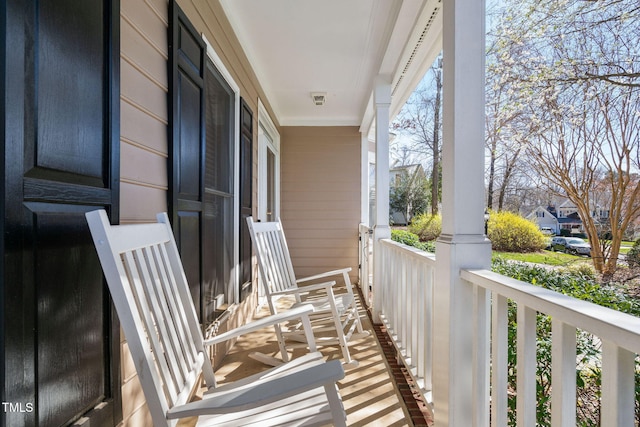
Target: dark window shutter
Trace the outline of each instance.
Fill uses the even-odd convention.
[[[239,257],[240,265],[240,298],[243,299],[252,292],[251,269],[252,245],[247,223],[247,218],[252,215],[252,197],[253,143],[253,112],[242,98],[240,112],[240,127],[241,129],[240,138],[240,228]]]

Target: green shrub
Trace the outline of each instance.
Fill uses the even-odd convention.
[[[433,242],[421,242],[418,236],[411,232],[404,230],[395,229],[391,231],[391,237],[393,241],[411,246],[424,251],[429,252],[435,252],[435,246]]]
[[[570,275],[577,276],[581,277],[587,280],[596,280],[597,275],[595,270],[592,264],[582,263],[578,263],[576,264],[571,264],[560,270],[569,273]]]
[[[584,269],[576,269],[562,272],[505,260],[495,256],[492,263],[492,270],[498,273],[579,299],[588,301],[636,316],[640,316],[640,302],[624,294],[619,287],[599,284],[594,275]],[[587,427],[599,426],[599,401],[602,371],[598,363],[594,363],[601,355],[593,336],[579,329],[576,338],[577,365],[583,369],[577,369],[577,396],[578,404],[576,425]],[[551,350],[552,334],[550,317],[541,313],[537,313],[537,340],[536,353],[537,363],[536,382],[537,396],[536,425],[544,427],[550,426],[550,420]],[[515,344],[508,347],[508,379],[510,388],[515,389],[517,356]],[[517,307],[511,300],[508,306],[508,336],[511,343],[515,342],[517,322]],[[508,399],[509,410],[509,426],[516,426],[515,412],[517,393],[510,393]],[[635,394],[636,402],[640,402],[640,358],[636,358],[636,379]],[[640,416],[640,406],[636,403],[636,417]]]
[[[417,235],[411,232],[405,230],[397,229],[393,229],[391,232],[391,237],[394,241],[405,244],[410,246],[414,246],[419,243],[419,239]]]
[[[626,260],[630,268],[635,268],[640,267],[640,238],[634,242],[632,247],[629,251],[626,256]]]
[[[441,234],[441,225],[442,223],[440,215],[433,215],[421,214],[414,218],[408,228],[409,231],[417,235],[421,241],[433,241]]]
[[[543,249],[546,245],[545,236],[541,233],[536,224],[526,219],[519,215],[509,212],[493,212],[490,216],[488,224],[488,237],[491,241],[493,250],[508,252],[534,252]]]

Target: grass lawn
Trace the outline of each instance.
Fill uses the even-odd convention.
[[[567,254],[563,252],[556,252],[545,250],[532,253],[526,253],[504,252],[493,251],[493,256],[499,256],[505,259],[531,263],[542,264],[554,266],[564,266],[581,261],[590,261],[590,259],[586,257]],[[633,245],[634,242],[623,241],[620,248],[620,254],[627,254]]]
[[[625,241],[621,242],[620,250],[620,254],[627,254],[633,246],[634,242],[630,241]]]
[[[499,256],[505,259],[533,263],[557,266],[565,266],[579,261],[583,261],[588,258],[572,255],[559,252],[555,252],[544,250],[543,251],[532,253],[525,253],[503,252],[494,251],[493,256]]]

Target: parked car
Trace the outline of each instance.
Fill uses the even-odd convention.
[[[546,235],[550,236],[555,235],[555,234],[552,228],[548,227],[543,227],[540,229],[543,234]]]
[[[585,255],[590,256],[590,245],[584,240],[580,238],[570,237],[562,237],[558,236],[553,238],[551,242],[551,250],[556,251],[562,251],[576,255]]]

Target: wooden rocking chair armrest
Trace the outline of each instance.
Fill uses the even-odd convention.
[[[328,291],[331,288],[336,284],[336,281],[329,281],[331,282],[326,282],[309,285],[305,285],[301,287],[297,288],[290,288],[284,291],[275,292],[271,293],[271,296],[288,295],[299,293],[307,293],[313,291],[320,290],[324,289]]]
[[[352,269],[351,267],[347,267],[342,269],[334,270],[307,277],[296,279],[297,284],[298,283],[315,280],[327,277],[339,275],[350,272]]]
[[[209,393],[201,400],[192,402],[172,408],[166,414],[168,419],[174,419],[211,414],[229,413],[252,408],[273,402],[319,387],[333,384],[344,378],[344,371],[341,362],[337,360],[328,361],[318,360],[314,363],[306,364],[301,368],[293,370],[286,375],[265,378],[237,388],[233,387],[216,392],[215,390]]]
[[[307,316],[314,311],[312,304],[304,304],[286,311],[256,320],[208,339],[203,342],[205,346],[213,345],[239,336],[287,321]]]

